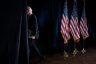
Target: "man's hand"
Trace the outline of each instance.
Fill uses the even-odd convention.
[[[32,36],[32,39],[35,39],[35,36]]]

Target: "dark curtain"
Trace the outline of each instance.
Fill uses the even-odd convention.
[[[53,51],[53,53],[55,52],[59,52],[64,50],[65,45],[64,45],[62,37],[60,33],[60,28],[61,18],[63,11],[64,1],[66,0],[45,0],[47,1],[42,0],[38,1],[38,0],[31,1],[33,0],[30,0],[26,3],[28,3],[28,5],[32,7],[33,11],[33,13],[35,13],[37,17],[37,19],[39,26],[40,35],[39,40],[39,44],[37,44],[41,47],[41,51],[45,53],[51,53],[51,55]],[[94,43],[95,39],[95,35],[96,37],[95,32],[96,32],[95,29],[95,18],[94,1],[88,1],[86,0],[86,16],[88,21],[88,25],[90,37],[87,40],[86,38],[86,43],[87,47],[94,46],[95,42]],[[83,5],[83,0],[77,0],[78,9],[78,13],[79,19],[79,21],[82,13]],[[67,0],[68,2],[68,6],[69,18],[70,20],[70,16],[72,12],[73,2],[73,0]],[[66,50],[69,50],[71,49],[71,51],[73,47],[72,47],[74,42],[72,38],[70,39],[72,40],[70,40],[68,45],[66,46],[70,48]],[[82,43],[83,41],[82,36],[81,39],[80,43],[76,45],[78,45],[78,47],[82,47],[82,44],[79,44]],[[91,42],[93,43],[90,43]]]
[[[29,62],[29,58],[27,57],[29,57],[28,53],[29,55],[28,43],[27,30],[28,32],[27,27],[27,22],[26,18],[25,9],[27,4],[26,0],[4,0],[0,2],[0,30],[1,28],[0,33],[0,64],[28,64]]]
[[[61,18],[62,14],[63,10],[62,12],[63,8],[62,9],[64,1],[62,0],[45,0],[47,1],[42,0],[38,1],[38,0],[33,1],[29,0],[28,3],[28,5],[32,7],[33,11],[33,13],[35,13],[36,14],[39,27],[40,37],[39,36],[39,41],[38,45],[39,45],[42,52],[47,53],[52,53],[57,51],[55,50],[58,50],[60,46],[63,46],[60,44],[64,44],[60,42],[62,41],[59,42],[60,38],[59,37],[60,32],[59,34],[60,28]]]

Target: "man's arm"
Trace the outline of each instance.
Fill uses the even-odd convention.
[[[36,28],[35,32],[36,30],[35,35],[36,39],[40,38],[39,37],[39,33],[38,26],[37,18],[34,14],[35,20],[36,18],[35,27]]]

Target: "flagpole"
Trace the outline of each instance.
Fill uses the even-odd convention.
[[[83,37],[83,45],[82,43],[83,47],[81,51],[83,54],[86,52],[85,47],[84,48],[85,44],[84,45],[85,41],[84,43],[85,39]],[[84,16],[85,14],[85,0],[83,0],[84,5],[83,9],[84,7]]]
[[[86,51],[84,45],[85,41],[84,43],[84,38],[83,41],[83,48],[81,52],[84,54]]]
[[[85,0],[83,0],[84,4],[84,8],[85,6]]]
[[[64,41],[64,45],[66,46],[64,46],[66,49],[68,41],[69,40],[69,36],[66,37],[65,32],[64,34],[64,30],[68,36],[69,34],[67,31],[66,27],[67,27],[66,23],[69,21],[66,20],[70,20],[66,17],[68,16],[67,4],[67,0],[65,0],[64,5],[64,14],[63,21],[62,23],[61,21],[62,25],[61,27],[63,28],[61,28],[63,32],[62,33]],[[69,56],[65,49],[64,50],[64,58],[70,57]],[[63,23],[64,24],[65,21],[65,27],[64,27]]]
[[[67,52],[66,51],[65,49],[64,51],[64,58],[68,58],[69,56]],[[65,48],[68,47],[66,45],[68,44],[65,44]]]
[[[73,56],[75,56],[78,52],[78,50],[76,48],[76,43],[80,41],[78,40],[74,40],[74,47]],[[74,0],[74,5],[77,6],[76,0]]]
[[[73,56],[75,56],[78,52],[77,48],[76,47],[76,43],[79,41],[75,42],[77,41],[74,41],[74,47]]]

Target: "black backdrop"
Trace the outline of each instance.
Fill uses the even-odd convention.
[[[26,0],[4,0],[0,2],[0,64],[6,64],[4,63],[11,64],[28,64],[28,46],[27,29],[27,23],[26,19],[25,8],[27,4]],[[36,15],[38,19],[37,19],[38,21],[40,33],[40,36],[38,45],[40,45],[41,51],[45,53],[46,53],[58,50],[58,51],[63,50],[64,44],[63,45],[63,40],[60,33],[60,23],[61,17],[63,10],[63,6],[64,0],[45,0],[47,1],[39,0],[28,0],[28,4],[32,7],[34,11],[33,11]],[[91,0],[86,0],[86,10],[89,27],[89,30],[90,36],[87,40],[88,47],[95,46],[95,42],[96,32],[95,27],[96,27],[95,23],[96,19],[95,20],[96,15],[95,8],[95,0],[89,1]],[[72,0],[68,0],[69,12],[69,19],[72,9],[73,2]],[[78,0],[79,17],[81,16],[82,2],[81,0]],[[18,61],[19,59],[19,63]]]
[[[28,64],[29,61],[28,56],[29,58],[28,52],[29,54],[28,49],[29,51],[28,46],[27,30],[27,24],[25,10],[27,4],[26,0],[4,0],[0,2],[0,64]]]
[[[46,53],[50,52],[49,53],[55,52],[53,51],[58,50],[60,53],[60,49],[62,52],[64,47],[62,36],[61,38],[60,29],[60,22],[63,10],[64,0],[45,0],[47,1],[39,0],[40,1],[36,0],[28,0],[28,5],[32,7],[34,13],[36,14],[39,25],[40,37],[39,41],[40,40],[39,44],[44,52]],[[95,23],[95,19],[96,15],[95,17],[96,12],[95,11],[95,6],[94,8],[95,4],[95,0],[89,1],[90,0],[86,0],[85,6],[86,8],[86,16],[88,21],[88,25],[90,37],[87,39],[86,40],[86,45],[87,47],[91,47],[92,45],[92,48],[95,44],[95,38],[96,36],[95,31],[96,33],[95,26],[96,28]],[[77,0],[78,9],[78,13],[79,19],[79,21],[81,16],[83,5],[83,0]],[[73,0],[67,0],[68,2],[69,20],[70,19],[71,11],[72,13]],[[71,44],[66,45],[71,48],[73,48],[69,46],[74,46]],[[82,47],[82,44],[77,44],[80,46],[78,47]],[[82,43],[82,37],[80,42],[81,43]],[[70,43],[72,43],[73,39],[72,41],[72,38]]]

